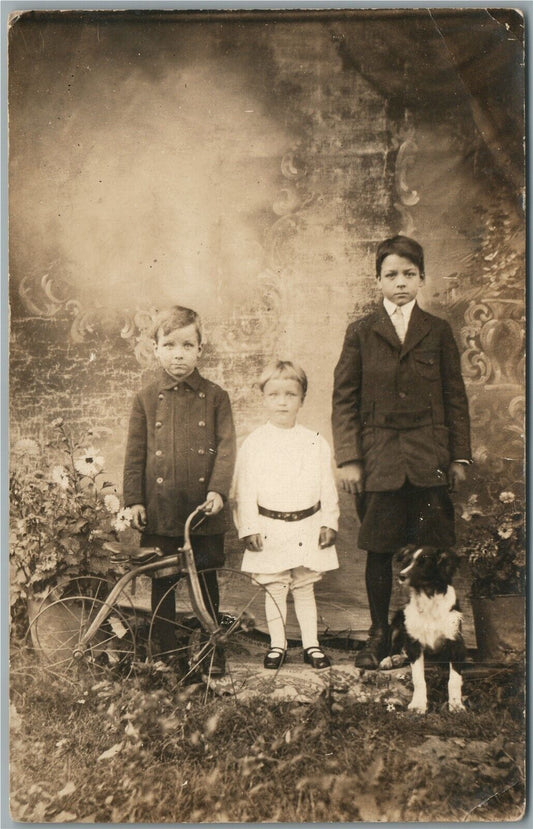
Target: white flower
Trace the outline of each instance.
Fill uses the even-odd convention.
[[[499,500],[503,503],[512,503],[515,499],[515,495],[513,492],[509,491],[505,491],[500,493]]]
[[[394,704],[389,702],[388,704],[387,702],[386,708],[387,712],[395,712],[395,706]]]
[[[68,475],[66,470],[63,466],[59,465],[52,468],[51,478],[53,482],[59,486],[62,490],[66,490],[69,486],[69,480]]]
[[[52,428],[58,428],[62,426],[64,422],[63,418],[61,417],[57,417],[59,418],[55,418],[51,423]]]
[[[74,460],[74,464],[76,471],[85,476],[90,477],[94,477],[102,471],[104,464],[104,460],[103,456],[97,454],[98,450],[93,447],[88,447],[81,456]]]
[[[106,508],[109,513],[115,514],[119,512],[120,506],[120,502],[117,496],[113,494],[108,494],[104,496],[104,503]]]
[[[124,508],[117,513],[115,521],[113,525],[114,529],[118,532],[121,532],[130,527],[131,525],[133,514],[131,508]]]
[[[483,513],[481,509],[476,505],[477,499],[477,494],[469,498],[467,504],[463,505],[463,510],[461,514],[461,518],[467,522],[471,521],[472,517],[475,515],[482,515]]]
[[[498,529],[498,535],[503,539],[507,539],[511,537],[513,533],[513,528],[508,526],[509,525],[504,525]]]
[[[12,450],[14,454],[25,455],[40,455],[40,450],[39,446],[35,440],[29,438],[25,438],[17,441]]]

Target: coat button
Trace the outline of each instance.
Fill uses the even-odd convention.
[[[159,450],[156,450],[155,454],[157,457],[161,457],[163,453],[162,450],[158,449]]]
[[[157,428],[161,428],[162,424],[162,422],[160,421],[156,421],[155,426]]]
[[[164,399],[164,395],[165,394],[161,393],[158,395],[158,399],[160,400]]]
[[[197,450],[199,455],[203,455],[205,454],[205,450],[201,448]]]
[[[403,398],[407,398],[405,397],[407,396],[405,392],[399,392],[399,397],[403,399]]]
[[[198,481],[201,483],[204,483],[205,481],[205,477],[201,476],[203,477],[199,477]]]
[[[201,420],[198,422],[198,426],[201,427],[205,427],[205,421]]]
[[[162,484],[164,479],[161,477],[159,477],[156,479],[158,484]]]
[[[178,385],[174,386],[173,389],[174,391],[178,391],[178,387],[179,389]]]
[[[199,392],[199,398],[204,399],[206,396],[204,392]]]

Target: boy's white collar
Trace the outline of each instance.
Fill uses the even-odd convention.
[[[402,314],[407,324],[408,323],[414,306],[416,302],[416,298],[401,307]],[[385,296],[383,300],[384,307],[390,317],[397,310],[398,306],[387,298]]]

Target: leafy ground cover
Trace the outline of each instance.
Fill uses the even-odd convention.
[[[524,721],[521,673],[508,668],[465,681],[467,713],[451,715],[446,708],[446,676],[434,668],[428,672],[431,709],[425,717],[412,715],[402,707],[375,702],[365,703],[325,692],[308,704],[259,697],[239,705],[230,699],[214,697],[205,702],[196,685],[179,691],[172,676],[147,670],[125,681],[109,680],[85,686],[50,679],[21,647],[12,648],[11,743],[11,812],[14,820],[29,822],[144,822],[153,823],[252,822],[455,821],[516,820],[524,813]],[[367,683],[378,682],[371,671],[364,676]]]

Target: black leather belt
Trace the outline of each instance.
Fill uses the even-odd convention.
[[[259,514],[273,519],[285,521],[298,521],[311,516],[320,510],[321,505],[320,501],[311,507],[304,510],[289,512],[284,512],[267,509],[261,506],[258,506]]]

